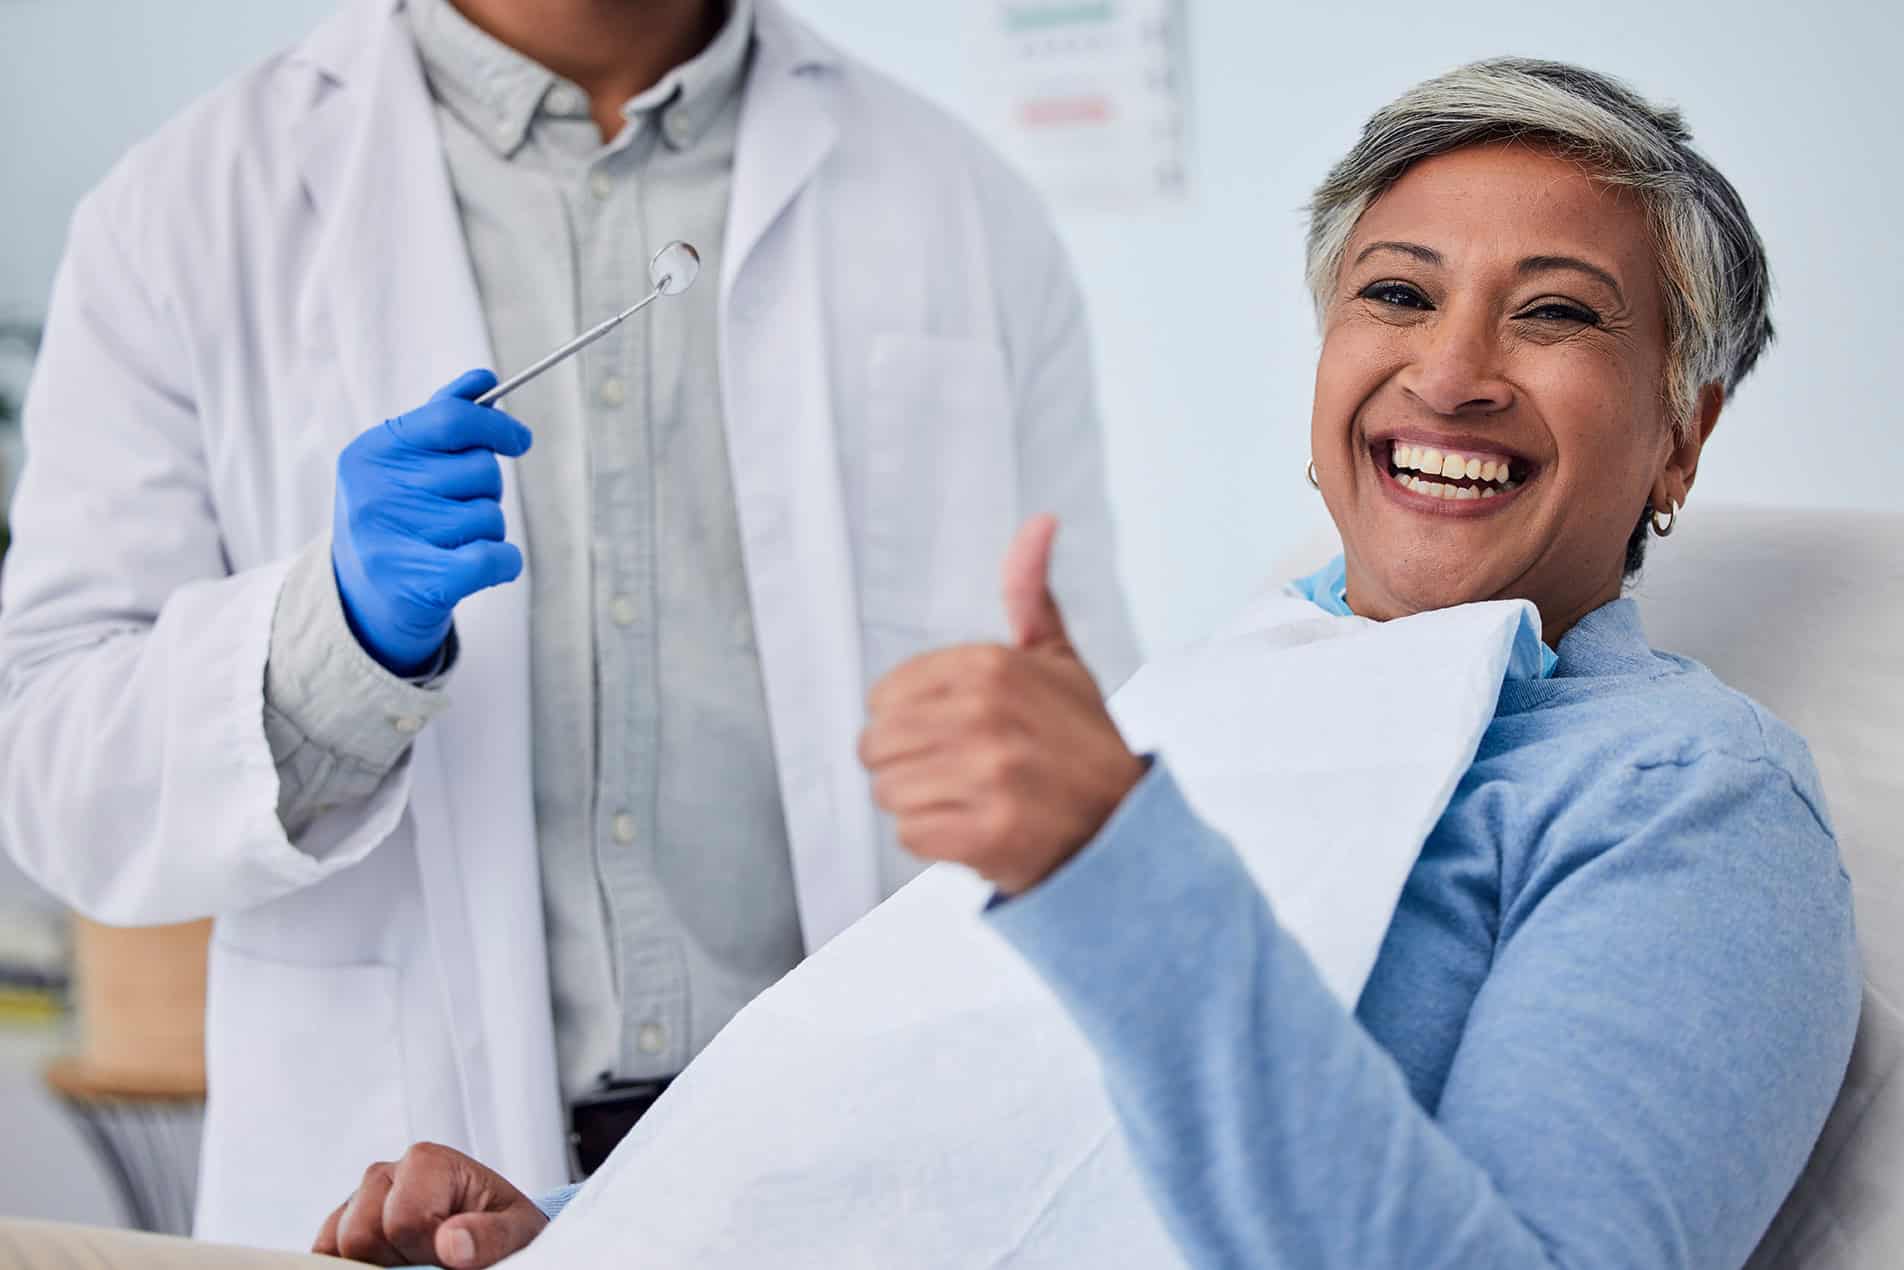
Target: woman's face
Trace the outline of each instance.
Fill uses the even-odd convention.
[[[1683,502],[1703,442],[1723,398],[1716,385],[1702,393],[1692,441],[1676,447],[1665,401],[1667,342],[1658,270],[1646,214],[1627,192],[1595,182],[1577,165],[1525,145],[1489,144],[1454,151],[1414,165],[1370,207],[1355,228],[1326,315],[1312,420],[1312,449],[1325,501],[1344,542],[1349,600],[1356,613],[1381,620],[1477,600],[1521,597],[1536,603],[1550,644],[1587,613],[1619,595],[1627,540],[1647,503]]]

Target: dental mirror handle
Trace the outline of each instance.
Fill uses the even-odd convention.
[[[569,341],[475,399],[476,405],[491,405],[600,338],[662,296],[681,294],[693,284],[700,270],[700,256],[692,245],[678,240],[663,246],[651,259],[648,272],[653,290],[635,304]]]
[[[632,306],[570,340],[526,368],[498,384],[475,399],[476,405],[491,405],[507,394],[523,386],[602,337],[665,293],[658,288]]]

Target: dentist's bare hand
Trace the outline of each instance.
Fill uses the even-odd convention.
[[[972,867],[1009,896],[1036,885],[1094,837],[1146,770],[1127,746],[1101,700],[1097,684],[1072,645],[1047,579],[1056,520],[1040,515],[1022,527],[1007,554],[1003,572],[1004,599],[1015,646],[971,645],[930,652],[904,663],[874,686],[858,754],[873,779],[874,800],[896,817],[899,841],[922,859],[955,861]]]
[[[527,1246],[549,1223],[533,1202],[498,1174],[456,1150],[428,1143],[417,1143],[397,1162],[372,1164],[355,1193],[327,1219],[311,1251],[381,1266],[433,1265],[460,1270],[489,1266]]]

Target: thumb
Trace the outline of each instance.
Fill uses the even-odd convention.
[[[500,1211],[462,1213],[442,1221],[435,1234],[434,1247],[438,1262],[455,1270],[474,1270],[491,1266],[529,1245],[547,1225],[547,1220],[533,1204],[522,1203]]]
[[[1045,513],[1030,519],[1020,528],[1006,554],[1002,570],[1003,602],[1015,645],[1024,649],[1045,649],[1075,656],[1061,613],[1048,585],[1049,569],[1053,544],[1059,525],[1055,517]]]

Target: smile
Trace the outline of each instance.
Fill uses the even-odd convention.
[[[1427,442],[1393,438],[1374,442],[1370,455],[1389,492],[1421,510],[1445,513],[1488,514],[1502,509],[1533,475],[1533,465],[1528,459],[1493,448],[1440,446]]]

